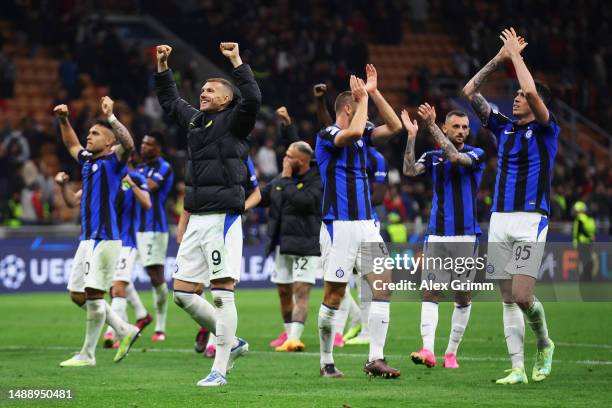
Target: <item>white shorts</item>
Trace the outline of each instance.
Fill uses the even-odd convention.
[[[120,240],[106,240],[100,241],[86,240],[80,242],[73,260],[68,286],[68,290],[72,292],[85,292],[85,288],[90,288],[104,291],[108,291],[112,285],[114,271],[121,249],[122,244]]]
[[[122,246],[120,253],[115,269],[113,277],[113,281],[121,281],[131,283],[132,279],[132,275],[133,269],[138,253],[137,249],[133,247]]]
[[[512,212],[508,213],[494,212],[491,216],[488,239],[486,275],[487,279],[511,279],[512,275],[520,274],[538,278],[540,264],[543,256],[548,228],[548,217],[536,212]]]
[[[372,261],[374,257],[388,258],[388,251],[379,231],[378,223],[373,220],[360,220],[356,221],[334,221],[330,223],[323,223],[320,235],[320,241],[322,256],[323,276],[325,281],[336,282],[348,282],[355,268],[359,276],[365,276],[373,271]]]
[[[278,245],[275,252],[275,267],[272,273],[271,282],[278,284],[290,284],[294,282],[301,282],[315,284],[317,270],[320,269],[321,261],[319,256],[304,256],[281,254]]]
[[[453,281],[465,282],[476,279],[474,275],[475,263],[478,250],[478,241],[476,235],[445,236],[429,235],[424,244],[424,254],[422,274],[422,281],[430,281],[433,283],[449,283]],[[450,266],[449,258],[452,262],[453,268],[448,269],[443,266]],[[466,265],[465,261],[466,259],[472,259]]]
[[[137,245],[140,259],[142,263],[143,267],[158,265],[165,265],[166,261],[166,257],[169,235],[167,232],[140,232],[136,234],[137,241]]]
[[[192,214],[189,219],[184,236],[179,248],[176,260],[176,269],[172,278],[195,283],[204,283],[207,287],[212,279],[231,278],[238,282],[240,278],[242,259],[243,238],[242,233],[242,221],[239,214],[212,213],[214,214]]]

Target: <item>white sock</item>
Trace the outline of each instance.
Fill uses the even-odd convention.
[[[287,335],[288,335],[291,329],[291,322],[285,322],[284,325],[284,330]]]
[[[221,373],[225,377],[231,349],[235,342],[235,336],[237,328],[237,313],[233,291],[227,290],[212,289],[213,301],[216,307],[216,350],[215,359],[212,367]]]
[[[361,317],[361,330],[359,336],[361,338],[369,338],[369,328],[368,324],[370,305],[371,307],[372,292],[370,286],[364,281],[362,285],[362,279],[357,279],[357,285],[360,297],[359,305]]]
[[[209,331],[214,333],[216,329],[215,308],[205,299],[198,294],[178,291],[174,291],[174,302],[180,307],[187,312],[200,327],[206,327]]]
[[[288,339],[291,340],[300,340],[304,329],[304,323],[302,322],[295,321],[291,323],[291,327],[289,332],[288,335]]]
[[[322,368],[326,364],[334,364],[333,356],[333,352],[335,329],[337,326],[335,322],[338,309],[329,307],[324,304],[321,304],[318,317],[318,321],[320,344],[320,363]]]
[[[113,311],[108,303],[104,301],[105,309],[105,316],[107,324],[111,326],[120,338],[124,337],[129,333],[133,326],[128,323],[124,320],[114,311]]]
[[[438,303],[423,300],[421,310],[421,323],[420,330],[423,342],[423,347],[434,353],[435,338],[435,334],[438,322]]]
[[[371,305],[369,316],[369,326],[371,329],[370,338],[369,357],[368,361],[373,361],[377,359],[384,359],[384,348],[389,324],[390,318],[390,303],[386,301],[373,301]]]
[[[534,302],[528,310],[524,311],[524,314],[530,327],[535,335],[537,340],[537,346],[539,350],[549,346],[549,340],[547,326],[544,309],[542,303],[538,299],[534,297]]]
[[[167,298],[168,290],[165,282],[160,285],[156,287],[153,287],[153,298],[156,314],[156,323],[155,332],[165,332],[166,328],[167,304]]]
[[[510,355],[512,364],[512,368],[524,368],[524,337],[525,327],[522,310],[514,303],[503,303],[503,316],[504,332],[506,340],[508,352]]]
[[[128,319],[127,314],[127,303],[125,298],[121,297],[113,297],[111,301],[111,305],[110,306],[113,311],[122,319],[127,322]],[[115,333],[113,328],[109,325],[107,328],[106,333],[110,333],[114,335]]]
[[[469,320],[472,305],[471,303],[466,306],[461,306],[456,304],[452,315],[451,326],[451,331],[448,345],[445,354],[451,353],[456,354]]]
[[[350,326],[353,327],[356,325],[361,323],[361,312],[359,307],[353,297],[350,293],[347,293],[347,301],[349,310],[350,322]]]
[[[344,334],[343,333],[346,323],[348,317],[349,307],[349,300],[350,294],[347,287],[345,294],[341,302],[340,306],[337,310],[335,314],[335,318],[334,337],[336,333]]]
[[[82,348],[80,354],[89,358],[95,358],[95,349],[105,321],[106,310],[105,307],[106,303],[104,299],[93,299],[86,301],[87,311],[86,338]]]
[[[125,293],[128,304],[134,309],[136,320],[141,319],[147,316],[147,311],[143,304],[135,287],[133,283],[131,283],[126,286]]]

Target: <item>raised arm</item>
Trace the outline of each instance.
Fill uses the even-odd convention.
[[[435,108],[427,103],[418,106],[418,114],[421,120],[424,122],[426,131],[433,137],[435,141],[446,154],[448,158],[452,163],[456,163],[465,166],[472,166],[473,162],[471,157],[465,153],[460,153],[452,143],[435,123],[436,115]]]
[[[408,133],[406,146],[404,155],[403,168],[403,174],[409,176],[413,177],[424,173],[426,171],[424,164],[415,162],[415,151],[414,151],[417,132],[418,132],[418,125],[416,120],[411,120],[407,111],[402,109],[401,116],[402,122]]]
[[[514,66],[520,87],[532,111],[537,122],[541,124],[547,124],[549,120],[549,112],[544,102],[537,91],[535,82],[524,61],[520,54],[524,46],[521,44],[520,39],[515,32],[514,27],[503,31],[500,36]]]
[[[383,120],[384,124],[375,128],[372,133],[372,144],[379,145],[385,143],[394,136],[398,135],[402,127],[402,123],[397,115],[378,89],[377,86],[377,72],[373,64],[367,64],[366,69],[367,81],[365,86],[368,93],[377,108],[379,113]]]
[[[167,45],[159,45],[157,48],[157,60],[158,72],[155,76],[155,84],[158,100],[165,114],[169,116],[180,126],[188,130],[190,120],[200,111],[184,100],[181,99],[173,76],[173,72],[168,67],[168,60],[169,56],[172,51],[171,47]]]
[[[350,86],[353,98],[357,105],[352,119],[348,128],[342,130],[338,132],[334,139],[335,146],[340,147],[346,146],[362,138],[365,128],[367,120],[367,113],[368,95],[363,80],[351,74],[350,81]]]
[[[247,137],[252,130],[255,123],[256,116],[260,109],[262,101],[262,97],[260,89],[248,64],[244,64],[239,53],[239,43],[234,43],[224,42],[220,44],[220,49],[223,55],[229,59],[234,68],[232,75],[236,84],[242,96],[237,105],[232,108],[232,112],[230,116],[230,124],[232,132],[237,136],[243,137]]]
[[[503,46],[496,55],[479,71],[472,77],[462,90],[462,95],[469,100],[470,104],[482,123],[486,123],[489,117],[491,111],[491,107],[485,98],[479,93],[489,76],[494,72],[502,65],[504,61],[510,58],[508,51]],[[519,36],[520,49],[519,54],[527,45],[523,38]]]
[[[333,120],[327,108],[325,100],[325,96],[327,92],[327,86],[322,83],[314,85],[313,90],[313,94],[315,98],[316,110],[316,117],[320,127],[327,127],[333,125]]]
[[[73,158],[78,161],[78,155],[81,150],[84,150],[83,146],[80,143],[77,136],[68,119],[69,114],[67,105],[63,104],[56,106],[53,110],[57,117],[59,121],[60,129],[62,140],[64,144]]]
[[[134,150],[134,141],[129,131],[116,117],[113,112],[114,102],[110,97],[105,96],[101,98],[101,108],[103,113],[107,118],[112,128],[114,134],[119,144],[119,145],[114,148],[114,152],[121,162],[125,163],[129,157],[130,153]]]
[[[60,187],[62,197],[69,208],[74,208],[79,206],[81,201],[82,191],[80,188],[76,193],[69,188],[68,184],[69,180],[69,176],[63,172],[59,172],[55,177],[55,181]]]
[[[300,141],[297,131],[296,126],[294,125],[286,107],[282,106],[276,110],[276,114],[280,123],[279,129],[280,135],[281,140],[288,145],[295,142]]]

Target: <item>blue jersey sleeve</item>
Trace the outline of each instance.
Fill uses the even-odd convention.
[[[134,171],[130,171],[129,174],[132,179],[134,182],[141,190],[148,191],[148,187],[147,183],[146,178],[141,175],[141,173]]]
[[[160,187],[167,184],[169,182],[171,183],[172,174],[172,170],[170,165],[166,162],[161,162],[158,170],[151,175],[151,179],[157,183]]]
[[[78,163],[82,165],[83,164],[87,161],[94,155],[85,149],[83,149],[79,151],[77,155],[77,159]]]
[[[110,169],[114,174],[122,179],[124,177],[128,174],[128,170],[127,163],[121,162],[115,153],[109,153],[106,157],[110,166]]]
[[[247,190],[251,190],[256,188],[258,185],[255,168],[253,163],[250,157],[248,157],[246,162],[247,166]]]
[[[484,126],[496,135],[497,140],[499,140],[502,131],[507,125],[512,123],[512,121],[498,111],[492,109],[488,119]]]
[[[427,171],[431,173],[432,169],[432,153],[430,152],[425,152],[418,160],[416,163],[419,163],[424,165]]]
[[[485,155],[483,150],[478,148],[475,148],[466,153],[472,160],[472,167],[479,168],[484,166]]]
[[[543,137],[550,137],[554,138],[558,136],[560,132],[560,128],[553,114],[549,111],[549,119],[547,124],[540,124],[536,122],[536,128],[539,128],[537,133],[545,136]]]
[[[337,148],[334,143],[335,138],[340,131],[342,130],[335,126],[330,126],[321,130],[318,134],[320,141],[322,146],[328,148]]]
[[[363,137],[364,142],[366,146],[373,146],[372,139],[372,135],[374,128],[374,126],[370,124],[367,124],[364,130]]]
[[[369,152],[373,157],[374,160],[370,160],[368,163],[368,172],[373,175],[373,181],[376,183],[388,183],[388,167],[385,159],[383,155],[378,151],[374,148],[368,148]]]

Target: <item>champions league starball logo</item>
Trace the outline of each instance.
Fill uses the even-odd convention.
[[[23,259],[11,254],[6,256],[0,263],[0,280],[6,288],[15,290],[18,289],[26,278],[25,263]]]

